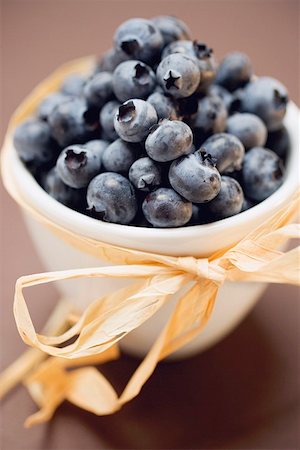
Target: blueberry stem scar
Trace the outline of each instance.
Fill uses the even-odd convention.
[[[166,89],[170,89],[170,88],[174,87],[179,90],[181,82],[179,81],[181,78],[180,74],[176,73],[175,71],[169,70],[169,71],[168,75],[164,77],[164,78]]]
[[[137,40],[135,39],[129,39],[131,40],[123,41],[121,44],[121,49],[128,55],[133,55],[139,50],[140,46]]]
[[[131,101],[130,101],[125,104],[124,104],[119,107],[119,111],[117,116],[117,120],[120,122],[128,122],[132,120],[135,117],[136,113],[136,109],[134,103]]]
[[[65,158],[66,164],[70,169],[78,169],[86,164],[87,160],[86,153],[84,152],[77,153],[70,149],[71,150],[67,150]]]
[[[144,85],[148,84],[149,82],[149,72],[146,66],[142,65],[141,63],[137,63],[135,67],[135,73],[134,78],[139,84]]]

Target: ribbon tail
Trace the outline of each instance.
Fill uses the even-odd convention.
[[[31,348],[27,350],[0,374],[0,400],[12,389],[18,384],[36,367],[44,360],[46,359],[48,355],[35,348]],[[71,310],[71,304],[64,300],[60,300],[57,304],[49,318],[42,332],[54,334],[55,335],[61,333],[68,328],[69,322],[69,314]]]
[[[218,290],[218,286],[206,279],[203,284],[197,283],[189,289],[187,293],[179,300],[171,317],[151,349],[129,381],[120,398],[120,404],[123,405],[138,395],[145,383],[153,373],[159,361],[169,355],[189,342],[205,327],[211,315]]]
[[[113,388],[98,370],[93,367],[86,367],[70,371],[66,369],[73,369],[77,366],[98,365],[119,358],[119,347],[115,346],[102,353],[91,357],[84,357],[71,360],[54,357],[49,358],[36,369],[24,382],[24,383],[35,402],[40,408],[40,410],[27,418],[25,422],[25,427],[30,427],[50,420],[54,413],[61,403],[67,400],[76,405],[91,412],[95,412],[97,406],[101,411],[101,406],[105,405],[106,410],[116,400],[117,395]]]

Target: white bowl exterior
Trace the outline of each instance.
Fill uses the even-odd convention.
[[[22,197],[37,210],[57,223],[77,233],[109,243],[139,250],[179,256],[188,256],[205,257],[222,248],[232,245],[241,239],[287,202],[288,202],[299,187],[299,111],[294,104],[290,102],[285,121],[291,140],[291,152],[288,163],[285,182],[273,195],[257,206],[236,216],[212,224],[174,229],[150,229],[105,223],[77,213],[54,200],[38,185],[17,157],[16,152],[12,147],[9,156],[9,170],[17,187],[22,193]],[[204,331],[194,340],[173,356],[180,358],[204,350],[221,339],[239,323],[256,302],[265,288],[264,284],[226,282],[220,290],[213,315]],[[106,264],[88,255],[73,249],[26,214],[26,222],[34,244],[47,270],[55,270],[98,266]],[[90,279],[59,283],[60,294],[71,300],[78,309],[82,310],[88,302],[114,289],[124,286],[126,281],[105,279],[97,280]],[[122,340],[122,347],[136,355],[144,355],[154,341],[167,319],[176,299],[173,299],[149,321]]]
[[[208,324],[201,334],[190,343],[172,355],[170,359],[181,359],[192,355],[208,348],[223,338],[236,327],[256,303],[267,285],[260,283],[235,283],[225,282],[219,292],[214,310]],[[24,214],[25,221],[35,247],[46,269],[50,271],[76,268],[104,266],[109,264],[75,249],[60,239],[37,221],[33,220],[31,216]],[[134,280],[128,280],[104,278],[98,279],[84,279],[58,282],[57,285],[61,296],[69,300],[78,311],[82,311],[89,303],[99,297],[124,286]],[[130,354],[141,357],[145,355],[155,341],[167,321],[179,295],[176,295],[148,321],[137,329],[126,336],[120,343],[121,347]]]

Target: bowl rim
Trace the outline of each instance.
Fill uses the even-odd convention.
[[[49,195],[36,181],[19,158],[11,140],[9,144],[8,157],[8,168],[15,184],[22,197],[34,208],[48,218],[72,231],[84,236],[102,241],[111,242],[114,236],[118,239],[122,238],[134,242],[135,238],[144,238],[150,241],[170,239],[203,238],[214,235],[215,233],[227,231],[236,227],[241,227],[249,221],[255,221],[267,213],[271,214],[280,208],[296,191],[299,187],[299,175],[295,167],[299,167],[299,134],[296,127],[300,128],[300,110],[293,102],[289,102],[284,122],[291,139],[291,150],[286,167],[285,180],[278,190],[265,200],[251,208],[234,216],[211,223],[199,225],[191,225],[175,228],[155,228],[109,223],[90,217],[71,209],[60,203]]]

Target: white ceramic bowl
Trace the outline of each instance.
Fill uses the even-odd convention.
[[[140,250],[178,256],[186,256],[205,257],[218,250],[237,242],[287,202],[296,191],[299,184],[299,136],[300,114],[295,104],[289,103],[285,123],[291,138],[291,152],[287,164],[286,177],[282,186],[271,196],[260,204],[238,215],[212,224],[172,229],[152,229],[105,223],[76,212],[55,201],[39,186],[20,161],[14,148],[10,148],[8,168],[16,186],[20,191],[24,199],[44,215],[61,225],[77,233],[115,245],[126,246]],[[221,339],[236,327],[258,300],[266,286],[260,283],[232,283],[226,282],[220,290],[213,314],[205,330],[189,344],[174,354],[173,358],[182,358],[206,349]],[[24,214],[28,229],[37,251],[47,270],[53,270],[100,266],[108,264],[72,248],[26,214]],[[123,280],[108,279],[94,280],[89,279],[69,282],[60,282],[58,286],[61,294],[73,302],[77,309],[82,310],[90,301],[127,283]],[[174,298],[150,320],[121,341],[121,346],[130,353],[141,356],[148,350],[166,321],[176,299]]]

